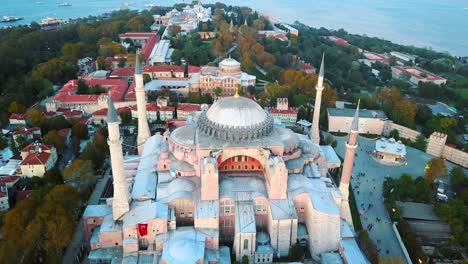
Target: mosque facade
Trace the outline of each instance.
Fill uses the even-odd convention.
[[[109,143],[113,176],[114,197],[101,205],[89,205],[84,212],[85,236],[90,242],[91,250],[88,257],[91,263],[231,263],[231,254],[238,262],[245,256],[253,263],[271,263],[274,258],[287,256],[291,247],[297,243],[307,246],[313,256],[337,255],[346,263],[368,263],[355,241],[348,201],[348,188],[357,141],[357,113],[352,126],[339,189],[328,176],[328,171],[336,167],[336,153],[312,141],[318,134],[302,135],[274,124],[270,113],[261,108],[255,101],[239,96],[221,98],[209,108],[205,107],[187,120],[187,124],[172,131],[150,136],[146,130],[147,124],[141,124],[138,139],[139,155],[123,158],[119,129],[119,118],[110,99],[108,110]],[[145,96],[137,96],[139,116],[145,116]],[[319,78],[318,86],[323,85],[323,68]],[[139,118],[138,122],[148,122]]]

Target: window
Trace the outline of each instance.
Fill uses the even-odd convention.
[[[266,212],[266,206],[264,200],[260,199],[256,199],[258,200],[254,200],[254,208],[256,213],[262,213]]]
[[[224,219],[222,223],[222,226],[226,228],[231,227],[232,222],[231,221],[230,219]]]
[[[227,170],[227,165],[225,165],[224,168],[224,170]]]
[[[234,202],[232,200],[228,199],[221,202],[220,210],[221,214],[225,215],[229,215],[233,213],[234,209]]]
[[[244,244],[243,248],[244,250],[248,250],[248,241],[249,243],[248,239],[244,239]]]

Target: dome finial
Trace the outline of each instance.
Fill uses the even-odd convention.
[[[240,97],[239,92],[239,87],[237,87],[236,90],[236,92],[234,96],[235,98],[239,98]]]

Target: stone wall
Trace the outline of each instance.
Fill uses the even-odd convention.
[[[447,160],[463,167],[468,168],[468,153],[450,146],[446,145],[447,135],[439,132],[433,132],[429,138],[427,146],[426,153],[436,157],[441,157]]]
[[[391,131],[396,129],[399,133],[399,137],[411,140],[411,141],[415,141],[421,134],[420,132],[394,123],[393,121],[389,120],[387,120],[384,125],[382,133],[384,136],[388,137]]]
[[[468,153],[465,152],[449,146],[445,146],[444,150],[443,151],[442,157],[450,161],[463,167],[468,168]]]

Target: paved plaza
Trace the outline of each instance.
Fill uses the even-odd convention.
[[[371,238],[375,243],[382,257],[389,256],[398,256],[405,260],[403,252],[393,231],[392,224],[388,216],[383,203],[382,190],[384,180],[387,176],[395,178],[399,177],[404,173],[408,173],[416,177],[424,175],[425,164],[434,157],[426,153],[416,149],[407,146],[407,165],[401,166],[387,166],[379,163],[372,159],[369,154],[375,147],[375,140],[370,140],[359,136],[357,154],[355,158],[355,163],[353,169],[353,176],[351,182],[357,205],[361,213],[361,220],[363,228],[367,229]],[[335,149],[340,157],[344,158],[345,144],[347,137],[335,137],[338,143]],[[449,171],[452,166],[451,164],[447,164]],[[364,176],[358,176],[361,172]],[[372,224],[370,232],[368,228]],[[382,221],[377,221],[378,217]]]

